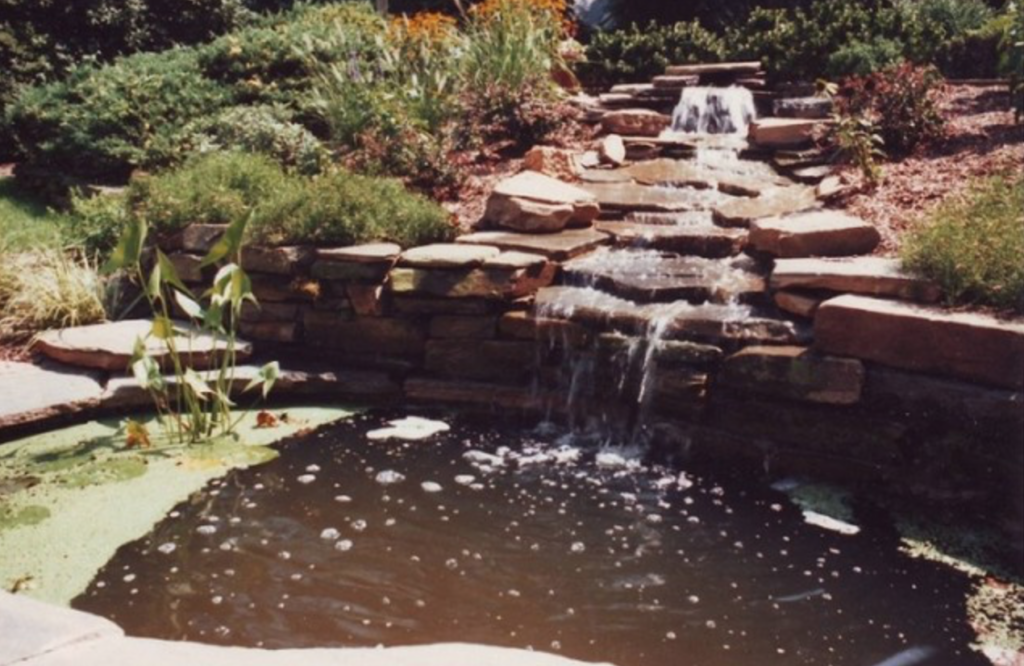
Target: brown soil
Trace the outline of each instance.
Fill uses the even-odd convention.
[[[880,229],[883,239],[877,253],[890,255],[899,251],[902,235],[945,197],[962,195],[976,179],[1003,172],[1020,173],[1024,165],[1024,126],[1015,123],[1013,112],[1008,109],[1008,94],[1005,87],[948,86],[939,94],[939,106],[946,120],[945,137],[902,161],[884,164],[884,182],[874,191],[858,190],[846,198],[844,205],[850,212],[874,223]],[[850,168],[843,171],[844,180],[856,184],[860,179]]]

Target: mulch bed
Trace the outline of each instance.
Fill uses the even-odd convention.
[[[1000,173],[1020,174],[1024,166],[1024,126],[1014,123],[1014,114],[1008,107],[1008,94],[1005,87],[978,87],[949,85],[939,94],[939,107],[946,119],[945,138],[901,161],[884,165],[884,182],[874,191],[856,190],[841,203],[850,212],[876,225],[884,238],[876,253],[888,255],[898,252],[903,234],[928,211],[948,196],[963,196],[976,179]],[[852,169],[848,168],[841,173],[845,181],[856,184],[861,179]]]

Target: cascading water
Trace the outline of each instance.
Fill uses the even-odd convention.
[[[756,109],[751,91],[739,86],[723,87],[689,87],[683,89],[679,102],[673,113],[671,131],[692,134],[739,134],[745,136],[750,122],[756,118]]]

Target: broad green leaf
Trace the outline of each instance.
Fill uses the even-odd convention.
[[[182,282],[173,263],[159,248],[157,251],[157,265],[160,267],[162,280],[191,297],[191,292],[187,286]]]
[[[176,301],[179,306],[191,319],[202,320],[205,318],[205,313],[201,305],[184,292],[175,290],[174,295]]]
[[[165,386],[165,382],[159,366],[153,358],[148,356],[143,356],[132,364],[132,371],[136,380],[142,386],[148,390],[163,390]]]
[[[153,267],[148,281],[146,287],[149,297],[155,300],[162,299],[162,266],[158,261]]]
[[[260,368],[256,376],[248,383],[243,392],[248,392],[258,386],[262,386],[262,394],[264,399],[266,399],[270,391],[280,376],[280,367],[279,362],[275,361],[266,364]]]
[[[140,260],[147,234],[147,226],[145,221],[140,218],[132,218],[126,226],[116,247],[108,260],[104,265],[101,272],[106,275],[121,269],[136,266]]]
[[[235,256],[240,250],[246,226],[249,220],[249,216],[242,216],[231,223],[225,232],[200,263],[201,267],[213,265],[230,256]]]
[[[185,371],[183,378],[186,386],[193,392],[195,396],[203,400],[212,393],[209,385],[192,369],[190,368]]]

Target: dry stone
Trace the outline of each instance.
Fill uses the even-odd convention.
[[[604,131],[611,134],[646,137],[656,137],[671,125],[671,116],[646,109],[623,109],[611,111],[605,114],[601,121]]]
[[[179,278],[186,283],[199,283],[203,282],[205,278],[213,276],[201,266],[203,257],[199,255],[182,252],[175,252],[167,256]]]
[[[760,147],[773,149],[784,148],[792,148],[810,144],[815,130],[819,126],[819,121],[810,119],[772,118],[764,118],[752,122],[749,127],[749,140]]]
[[[566,149],[547,146],[535,146],[528,151],[524,157],[524,169],[540,173],[561,180],[571,182],[578,178],[578,157],[574,151]]]
[[[73,368],[52,363],[36,364],[0,361],[0,440],[7,433],[26,426],[45,423],[95,407],[99,402],[103,389],[101,373]]]
[[[752,346],[744,349],[726,359],[718,378],[718,385],[767,395],[811,402],[834,404],[854,404],[860,400],[865,374],[863,363],[855,359],[816,355],[807,348],[790,346]]]
[[[732,62],[701,64],[673,65],[666,68],[666,74],[673,76],[682,76],[691,75],[700,76],[728,74],[738,76],[754,76],[763,70],[760,61],[742,61],[740,62]]]
[[[626,148],[622,137],[617,134],[610,134],[602,138],[598,146],[598,152],[603,163],[610,164],[614,166],[620,166],[626,162]]]
[[[142,339],[148,353],[161,363],[167,363],[170,359],[167,344],[149,335],[153,325],[151,320],[125,320],[118,322],[97,324],[44,332],[36,338],[32,348],[52,359],[75,366],[120,372],[128,369],[137,341]],[[188,333],[188,337],[179,334],[175,341],[178,349],[182,351],[181,356],[185,365],[197,369],[203,369],[212,366],[227,348],[227,340],[219,336],[215,336],[192,329],[187,324],[177,323],[177,329]],[[238,340],[236,346],[236,354],[239,360],[246,360],[252,353],[252,346],[244,340]]]
[[[773,189],[756,198],[741,198],[713,207],[713,218],[717,224],[728,227],[748,227],[755,220],[763,218],[787,215],[811,209],[820,206],[813,188],[801,186],[792,186]]]
[[[464,244],[448,243],[450,244],[435,244],[418,247],[408,250],[401,255],[399,262],[400,266],[419,268],[473,268],[481,265],[487,260],[495,257],[501,253],[498,248],[481,245],[472,246]]]
[[[390,274],[390,290],[398,295],[412,295],[455,298],[507,299],[527,295],[551,283],[554,278],[555,268],[553,264],[546,264],[538,268],[522,269],[484,268],[456,270],[431,270],[415,268],[396,268]]]
[[[942,294],[935,284],[912,276],[903,271],[898,259],[868,256],[845,259],[777,259],[770,281],[770,286],[777,290],[796,288],[801,289],[820,289],[835,292],[843,292],[890,297],[934,303]]]
[[[498,197],[492,196],[486,206],[485,219],[495,226],[526,232],[557,232],[565,228],[573,216],[575,210],[572,204],[550,204],[517,197]]]
[[[305,271],[313,261],[315,257],[315,250],[307,246],[264,247],[255,246],[244,246],[241,253],[241,265],[246,271],[281,275],[298,275]]]
[[[323,261],[358,263],[384,263],[389,264],[396,261],[401,252],[401,247],[393,243],[371,243],[353,246],[337,248],[322,248],[317,250],[317,259]]]
[[[559,231],[567,225],[588,225],[598,216],[600,210],[594,197],[586,191],[570,184],[534,171],[525,171],[498,183],[488,201],[485,219],[510,229],[522,231],[541,231],[550,232]],[[572,210],[569,216],[565,216],[565,206],[570,206]]]
[[[837,210],[820,210],[758,220],[751,223],[749,241],[752,248],[776,257],[789,258],[819,256],[846,256],[869,253],[878,245],[881,237],[876,228],[861,219]]]
[[[780,309],[791,314],[806,318],[812,318],[820,305],[827,297],[807,292],[783,290],[779,291],[774,294],[774,302]]]
[[[223,235],[229,225],[199,224],[191,224],[181,232],[180,243],[181,249],[187,252],[206,254]]]
[[[507,250],[538,254],[556,261],[563,261],[592,250],[599,246],[608,242],[608,236],[589,227],[588,229],[569,229],[558,233],[548,234],[527,234],[497,231],[488,231],[473,233],[456,238],[457,243],[492,245]]]
[[[1024,389],[1024,321],[999,319],[983,313],[951,312],[939,308],[846,294],[827,301],[820,306],[815,318],[815,345],[821,352],[864,359],[892,367],[949,377],[1015,390]]]

